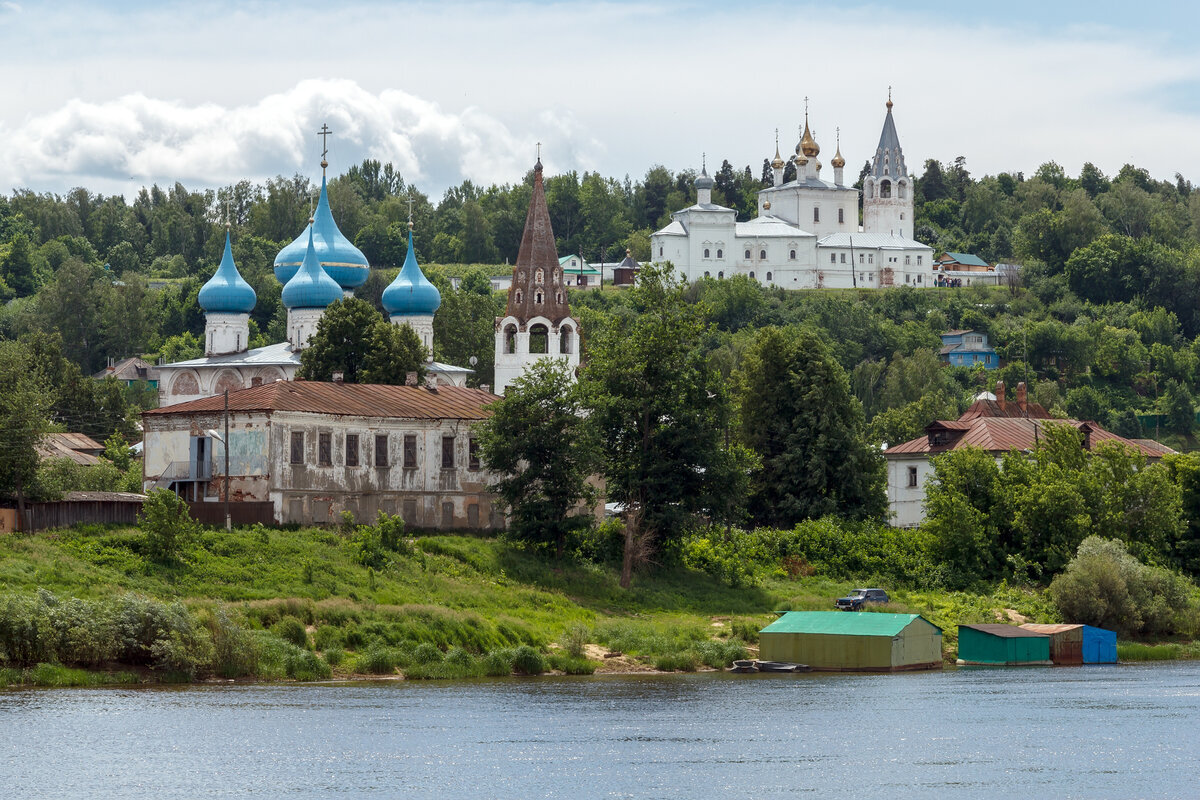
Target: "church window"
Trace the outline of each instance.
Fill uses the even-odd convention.
[[[837,259],[837,254],[835,253],[831,253],[830,256],[830,263],[836,263]]]
[[[746,249],[744,255],[744,256],[746,260],[750,260],[751,258],[751,251],[750,249]]]
[[[707,248],[704,249],[703,257],[706,259],[710,258],[710,250]]]
[[[773,281],[772,280],[772,273],[767,271],[766,276],[766,280],[769,282]]]
[[[710,273],[709,271],[705,271],[704,273],[704,277],[706,278],[710,278]]]
[[[900,220],[903,220],[904,218],[904,214],[902,211],[900,214]]]
[[[797,257],[797,254],[795,249],[791,249],[789,255],[789,259],[794,261]]]
[[[718,272],[718,277],[719,279],[723,279],[724,278],[724,274],[723,271],[719,271],[721,272]]]
[[[555,285],[561,283],[561,269],[555,269],[553,273],[553,278]]]
[[[722,259],[723,257],[723,250],[719,249],[718,249],[716,253],[717,260],[718,259]]]
[[[659,256],[662,257],[663,255],[663,247],[660,246],[659,251]]]
[[[535,294],[535,304],[539,305],[543,303],[544,299],[543,292],[539,290]]]
[[[844,223],[844,208],[838,208],[838,223]]]
[[[891,183],[887,180],[883,180],[880,184],[880,198],[891,198]]]
[[[532,354],[548,354],[548,328],[543,324],[538,324],[531,327],[529,333],[529,352]]]
[[[560,304],[564,301],[563,300],[562,292],[557,292],[556,295],[556,302]]]
[[[755,279],[755,272],[753,271],[752,270],[749,274],[749,278],[751,279]]]
[[[819,207],[813,207],[813,223],[820,223],[820,211]]]
[[[569,325],[565,325],[560,328],[560,352],[563,354],[571,354],[573,346],[573,330]]]
[[[764,261],[767,257],[766,251],[765,249],[761,249],[759,255],[759,259]]]
[[[544,269],[538,268],[535,272],[535,282],[539,284],[544,283]]]
[[[515,293],[515,301],[518,305],[522,303],[523,299],[523,293],[519,288]]]
[[[516,352],[516,337],[517,329],[515,325],[509,323],[504,330],[504,352],[508,354],[512,354]]]

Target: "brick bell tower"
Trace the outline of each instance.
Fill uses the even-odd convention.
[[[546,357],[564,360],[572,369],[579,364],[579,322],[570,315],[566,285],[559,262],[545,195],[539,145],[538,159],[534,167],[534,184],[523,235],[508,294],[506,316],[497,319],[495,327],[495,393],[502,395],[510,383],[522,374],[533,363]]]

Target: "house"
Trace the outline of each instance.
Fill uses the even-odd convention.
[[[94,379],[102,380],[111,377],[127,385],[132,385],[140,381],[144,381],[152,387],[157,388],[159,379],[159,371],[156,366],[138,357],[129,357],[118,362],[110,358],[107,368],[92,375]]]
[[[559,258],[559,263],[566,285],[581,288],[600,285],[602,274],[598,268],[590,264],[580,256],[575,253]]]
[[[94,466],[100,462],[100,456],[104,453],[105,447],[83,433],[49,433],[44,435],[35,449],[41,460],[64,458],[83,466]]]
[[[1024,623],[1019,627],[1033,632],[1047,635],[1050,640],[1050,658],[1055,665],[1076,665],[1088,663],[1116,663],[1117,657],[1116,632],[1081,624],[1048,624]]]
[[[904,443],[888,447],[884,453],[887,464],[887,488],[891,524],[898,527],[915,527],[924,521],[925,483],[933,473],[932,456],[959,448],[971,446],[981,448],[999,460],[1009,451],[1029,451],[1036,447],[1046,423],[1070,425],[1084,433],[1084,447],[1090,450],[1104,441],[1118,442],[1135,450],[1153,462],[1174,451],[1156,442],[1138,439],[1126,439],[1103,429],[1094,422],[1066,419],[1054,420],[1041,404],[1028,401],[1025,383],[1018,383],[1015,402],[1006,400],[1004,382],[998,381],[994,400],[977,400],[956,420],[938,420],[926,427],[925,435]]]
[[[874,612],[814,611],[782,613],[781,617],[760,631],[760,659],[805,664],[816,670],[843,671],[900,671],[941,668],[942,662],[942,630],[919,615]]]
[[[433,375],[425,386],[394,386],[294,381],[281,381],[228,392],[229,490],[231,504],[269,504],[270,518],[279,523],[328,524],[348,510],[359,521],[372,520],[379,511],[400,515],[413,528],[498,530],[504,526],[504,512],[487,486],[493,478],[479,462],[471,426],[490,415],[487,406],[497,398],[485,390],[439,384]],[[225,475],[225,397],[216,395],[143,412],[145,442],[143,478],[146,491],[164,487],[195,503],[221,501]]]
[[[632,256],[631,250],[627,248],[625,258],[613,268],[613,279],[612,283],[616,286],[632,286],[635,282],[637,274],[642,266]]]
[[[1050,638],[1046,635],[1019,627],[997,623],[987,624],[959,625],[958,630],[958,665],[990,665],[1001,666],[1050,665]]]
[[[996,268],[974,254],[947,252],[934,261],[936,286],[943,286],[998,285],[1000,276]]]
[[[994,348],[989,345],[986,332],[971,330],[951,330],[941,334],[942,346],[938,352],[941,360],[953,366],[974,366],[981,363],[986,370],[999,368],[999,358]]]

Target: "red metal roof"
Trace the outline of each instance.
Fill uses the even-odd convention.
[[[960,628],[970,628],[993,635],[1005,638],[1046,638],[1044,634],[1038,633],[1015,626],[997,623],[987,623],[983,624],[965,624],[957,626]]]
[[[279,381],[268,384],[229,392],[229,410],[238,412],[261,411],[286,411],[351,416],[415,419],[483,419],[491,415],[486,406],[500,398],[483,390],[463,387],[441,386],[434,391],[425,387],[297,381]],[[224,395],[217,395],[143,412],[147,416],[160,416],[220,412],[224,409]]]
[[[1051,415],[1042,405],[1035,402],[1027,402],[1023,410],[1018,403],[1013,401],[1006,401],[1002,404],[996,400],[977,400],[960,416],[959,420],[968,420],[981,417],[1002,417],[1050,419]]]
[[[923,454],[935,454],[964,447],[976,447],[997,454],[1013,450],[1030,450],[1036,447],[1039,439],[1044,437],[1043,430],[1046,422],[1070,425],[1084,431],[1088,436],[1088,449],[1094,449],[1100,442],[1112,441],[1124,444],[1139,451],[1143,455],[1150,458],[1160,458],[1171,450],[1156,442],[1154,448],[1135,440],[1124,439],[1092,423],[1073,420],[1049,420],[1006,417],[977,417],[971,420],[939,421],[931,424],[927,430],[935,431],[946,430],[951,438],[942,444],[932,445],[928,434],[887,449],[884,455]]]

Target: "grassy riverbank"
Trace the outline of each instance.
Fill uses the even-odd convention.
[[[141,680],[189,680],[209,677],[272,680],[403,674],[407,678],[465,677],[516,673],[702,669],[722,666],[754,652],[757,630],[774,618],[774,610],[828,609],[852,584],[818,577],[774,578],[752,587],[734,589],[701,572],[676,567],[639,575],[630,591],[619,589],[615,566],[581,561],[558,563],[490,538],[447,535],[407,539],[384,551],[356,533],[317,529],[291,531],[255,528],[205,531],[169,566],[146,558],[144,535],[136,529],[87,528],[0,537],[0,633],[22,649],[0,660],[0,685],[20,683],[64,685]],[[921,613],[944,629],[947,655],[956,650],[956,624],[987,621],[1053,621],[1053,609],[1038,591],[999,586],[990,594],[895,590],[889,610]]]

